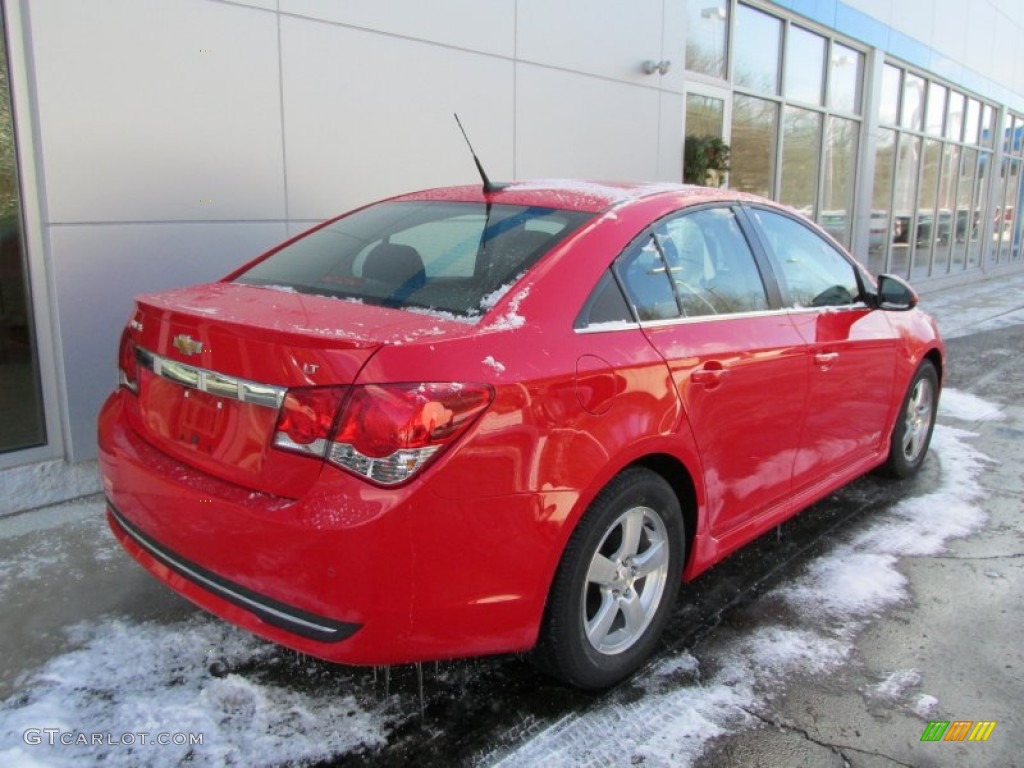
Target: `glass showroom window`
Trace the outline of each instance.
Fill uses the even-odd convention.
[[[736,86],[764,95],[779,95],[779,68],[782,32],[782,20],[746,5],[738,5],[736,13],[733,55],[733,81]]]
[[[816,221],[847,247],[851,241],[861,111],[864,56],[861,52],[818,33],[749,6],[736,5],[733,57],[734,103],[733,109],[731,182],[734,187],[768,196],[790,205]]]
[[[787,100],[796,101],[821,107],[823,101],[825,38],[796,26],[790,26],[786,41],[784,92]]]
[[[730,174],[731,186],[736,189],[774,198],[774,174],[779,106],[776,102],[750,96],[736,95],[734,99],[731,138],[731,169]]]
[[[37,446],[46,443],[38,363],[31,318],[31,305],[24,252],[17,160],[9,85],[9,72],[6,48],[6,31],[0,6],[0,453]]]
[[[875,170],[869,263],[874,272],[889,271],[916,279],[948,274],[979,265],[983,244],[987,190],[986,176],[992,153],[985,145],[992,140],[992,107],[943,83],[888,63],[883,71],[878,113],[880,127],[875,137]]]
[[[839,242],[849,246],[851,239],[851,223],[853,219],[853,209],[858,148],[859,122],[830,115],[827,119],[824,147],[824,164],[823,197],[818,220]]]
[[[1024,204],[1021,168],[1024,157],[1024,118],[1006,113],[1002,131],[1004,156],[1001,169],[1001,204],[996,207],[993,222],[993,257],[1000,264],[1021,260],[1022,208]]]
[[[822,116],[819,112],[788,106],[783,111],[782,172],[781,187],[779,197],[780,201],[795,208],[808,217],[814,217],[819,171]]]
[[[828,106],[835,111],[859,115],[861,111],[861,102],[863,67],[863,54],[853,49],[833,41],[829,65],[828,86],[829,93]]]
[[[687,33],[685,57],[687,70],[723,80],[727,77],[727,60],[729,17],[729,0],[695,0],[687,3]]]
[[[880,127],[875,136],[875,174],[873,183],[872,204],[868,257],[868,267],[876,276],[890,269],[887,260],[894,223],[892,215],[893,185],[896,151],[897,131]]]

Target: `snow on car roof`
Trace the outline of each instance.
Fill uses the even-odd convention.
[[[542,179],[511,182],[500,190],[485,196],[481,184],[438,188],[400,196],[392,199],[399,200],[488,201],[516,205],[539,205],[562,209],[592,212],[599,212],[621,203],[661,193],[688,193],[698,198],[712,194],[721,194],[722,190],[664,182],[608,182],[562,179]]]

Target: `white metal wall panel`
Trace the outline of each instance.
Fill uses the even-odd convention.
[[[238,6],[204,0],[106,0],[100,4],[74,0],[49,0],[31,5],[32,40],[48,220],[60,222],[283,218],[283,176],[276,15]]]
[[[599,78],[519,63],[516,80],[516,173],[519,178],[560,177],[607,179],[651,179],[657,177],[658,167],[659,92]]]
[[[513,99],[513,63],[508,60],[334,25],[287,17],[282,20],[285,130],[290,219],[321,219],[361,203],[418,188],[474,181],[478,176],[452,115],[457,111],[490,175],[495,179],[508,178],[512,173]]]
[[[515,0],[431,0],[427,3],[423,0],[347,0],[280,0],[281,12],[384,32],[399,36],[509,57],[513,56],[516,4]]]
[[[662,60],[662,0],[558,0],[519,0],[517,24],[517,55],[520,60],[645,85],[657,84],[641,68],[643,60]]]

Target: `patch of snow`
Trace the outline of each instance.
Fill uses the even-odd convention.
[[[917,698],[912,708],[917,715],[923,718],[928,718],[932,713],[939,702],[936,697],[926,694],[920,694]]]
[[[356,342],[370,342],[375,341],[370,335],[356,332],[350,324],[349,326],[343,328],[335,327],[302,327],[296,326],[295,330],[300,333],[328,337],[342,338],[348,340]]]
[[[962,421],[974,422],[1004,419],[1004,415],[1000,407],[975,395],[952,388],[944,388],[941,394],[940,403],[940,414]]]
[[[470,325],[474,325],[479,322],[480,317],[475,315],[471,316],[459,315],[452,312],[433,308],[412,306],[407,306],[402,308],[403,310],[414,314],[423,315],[437,319],[452,321]]]
[[[921,684],[922,675],[917,669],[906,669],[893,672],[883,681],[869,690],[868,694],[871,698],[888,701],[896,701],[904,699],[908,690]]]
[[[895,505],[886,517],[858,536],[852,543],[852,548],[859,551],[903,555],[923,556],[934,555],[944,551],[947,540],[969,535],[980,528],[988,518],[984,510],[977,502],[986,494],[978,481],[979,474],[992,460],[975,449],[966,441],[976,433],[937,424],[931,444],[942,466],[942,483],[938,489],[922,496],[907,498]]]
[[[575,179],[538,179],[515,183],[510,188],[516,191],[549,191],[571,195],[603,198],[608,202],[622,201],[642,197],[660,192],[677,192],[687,190],[684,186],[677,183],[665,182],[655,182],[631,185],[620,185]]]
[[[327,694],[309,694],[291,686],[287,688],[229,671],[244,665],[272,663],[276,647],[212,618],[197,617],[173,624],[134,624],[115,619],[77,625],[71,632],[76,649],[55,658],[37,672],[25,690],[0,704],[0,744],[5,744],[4,765],[72,766],[88,762],[112,766],[213,765],[271,765],[313,762],[383,741],[384,718],[363,708],[352,695],[334,689]],[[55,728],[64,732],[112,734],[114,743],[62,745],[58,739],[55,744],[25,745],[22,734],[32,729]],[[158,734],[202,734],[202,745],[152,744],[132,747],[118,743],[120,735],[144,733],[156,740]],[[213,675],[214,662],[220,666],[219,676]]]
[[[186,304],[182,304],[181,309],[187,312],[209,316],[214,316],[219,314],[220,312],[219,308],[213,307],[197,306]]]
[[[292,286],[272,284],[261,284],[254,287],[286,293],[297,294],[300,293]]]
[[[521,302],[527,298],[530,292],[530,287],[527,286],[515,294],[515,295],[509,303],[507,311],[503,315],[496,319],[486,327],[490,330],[509,330],[521,327],[525,324],[526,318],[519,314],[519,309]]]
[[[840,545],[827,555],[810,564],[803,577],[798,582],[783,589],[781,593],[790,604],[796,607],[806,616],[847,622],[854,615],[858,618],[872,616],[906,595],[906,578],[895,568],[897,560],[894,555],[858,551],[851,545]]]
[[[0,473],[0,515],[34,509],[99,492],[100,484],[97,461],[70,464],[62,460],[40,462],[4,469]]]
[[[521,276],[521,275],[483,297],[480,302],[480,309],[485,312],[491,310],[512,288]]]
[[[485,365],[490,366],[496,373],[503,373],[506,369],[505,365],[499,362],[492,356],[490,355],[481,361]]]

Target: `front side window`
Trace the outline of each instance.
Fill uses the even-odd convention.
[[[777,212],[753,207],[751,212],[763,235],[768,253],[780,281],[786,305],[797,308],[851,305],[857,301],[861,292],[854,266],[822,236],[797,220]]]
[[[432,201],[385,202],[354,212],[291,243],[235,276],[235,282],[275,287],[389,307],[437,310],[471,318],[485,313],[519,278],[549,250],[593,214],[539,207]]]

